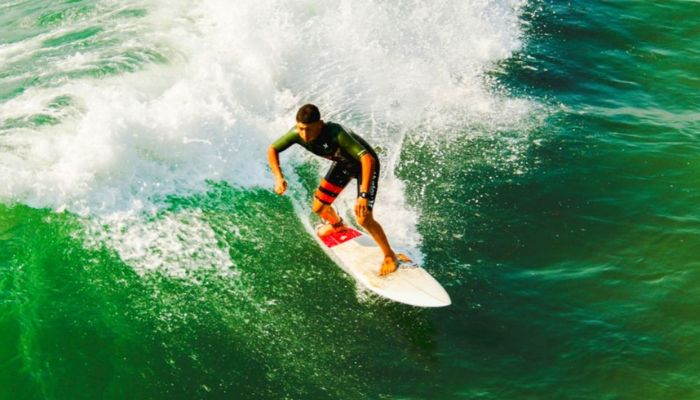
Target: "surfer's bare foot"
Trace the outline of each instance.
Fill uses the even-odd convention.
[[[318,228],[316,232],[318,236],[322,238],[348,229],[347,228],[341,219],[338,223],[334,224],[327,223]]]
[[[386,256],[381,266],[379,274],[380,276],[384,276],[389,274],[395,271],[398,267],[398,261],[396,257],[397,256]]]

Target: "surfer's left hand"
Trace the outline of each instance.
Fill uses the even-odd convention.
[[[355,213],[358,218],[363,217],[367,215],[369,211],[368,206],[368,199],[359,197],[358,196],[357,201],[355,207]]]

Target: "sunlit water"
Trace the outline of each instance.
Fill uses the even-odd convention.
[[[485,0],[421,2],[333,1],[81,1],[49,2],[7,0],[0,6],[0,399],[182,398],[309,399],[698,398],[697,301],[700,169],[698,163],[700,31],[694,26],[700,11],[692,2],[574,2]],[[265,148],[292,125],[297,107],[307,102],[318,103],[325,118],[350,126],[377,148],[383,166],[375,217],[384,225],[392,244],[414,255],[449,291],[454,305],[444,309],[423,310],[385,301],[358,290],[307,234],[310,197],[327,165],[294,147],[280,157],[291,187],[288,197],[273,195]],[[352,220],[353,193],[349,189],[337,203],[341,213]]]

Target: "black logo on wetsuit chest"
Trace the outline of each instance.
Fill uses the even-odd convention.
[[[320,156],[326,157],[330,157],[334,156],[337,151],[338,151],[337,146],[334,146],[330,143],[326,141],[315,143],[313,145],[312,151],[316,154]]]

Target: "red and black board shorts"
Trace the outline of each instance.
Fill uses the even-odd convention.
[[[358,162],[357,164],[333,162],[325,176],[322,180],[314,196],[322,203],[330,206],[336,198],[350,181],[354,177],[357,181],[357,194],[359,198],[361,187],[361,166]],[[375,200],[378,186],[380,168],[379,161],[375,158],[374,166],[367,195],[369,211],[372,211]]]

